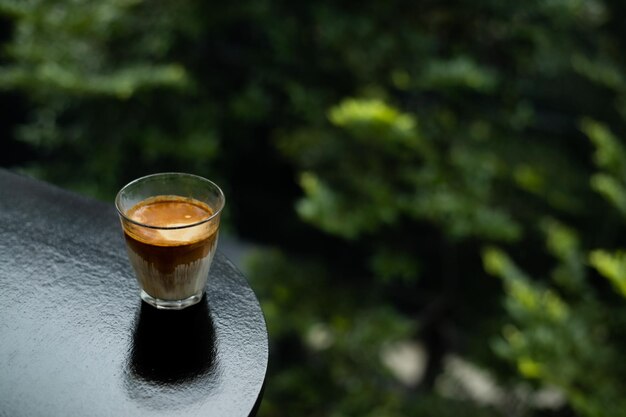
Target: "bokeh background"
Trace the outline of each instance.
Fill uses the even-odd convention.
[[[247,249],[240,261],[262,303],[271,336],[271,362],[261,417],[542,416],[626,416],[626,141],[626,4],[621,0],[575,0],[327,1],[242,0],[223,3],[198,0],[0,0],[0,165],[109,202],[127,181],[155,171],[186,171],[209,177],[222,185],[229,199],[223,226],[227,237]]]

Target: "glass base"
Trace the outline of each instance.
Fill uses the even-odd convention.
[[[152,297],[143,290],[142,289],[140,295],[142,300],[149,304],[158,309],[171,310],[180,310],[189,307],[198,303],[202,299],[203,293],[202,291],[189,297],[182,300],[164,300]]]

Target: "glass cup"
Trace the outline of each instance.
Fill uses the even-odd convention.
[[[129,259],[141,289],[140,296],[145,302],[159,309],[181,309],[198,303],[203,295],[213,257],[216,250],[221,212],[225,204],[225,198],[222,191],[215,183],[196,175],[181,173],[158,173],[134,180],[120,190],[115,200],[126,242]]]

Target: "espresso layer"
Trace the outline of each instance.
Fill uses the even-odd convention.
[[[178,266],[188,265],[206,257],[213,249],[216,241],[216,233],[203,240],[188,244],[183,244],[167,246],[155,245],[138,240],[128,233],[125,233],[126,242],[129,249],[142,259],[146,263],[146,267],[154,268],[157,271],[164,273],[173,273]]]

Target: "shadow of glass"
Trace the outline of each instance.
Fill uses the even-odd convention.
[[[129,396],[144,403],[152,408],[161,408],[193,403],[210,395],[211,390],[215,389],[219,381],[216,353],[215,330],[205,296],[198,304],[179,311],[169,311],[159,310],[142,302],[134,332],[126,372],[125,384]]]

